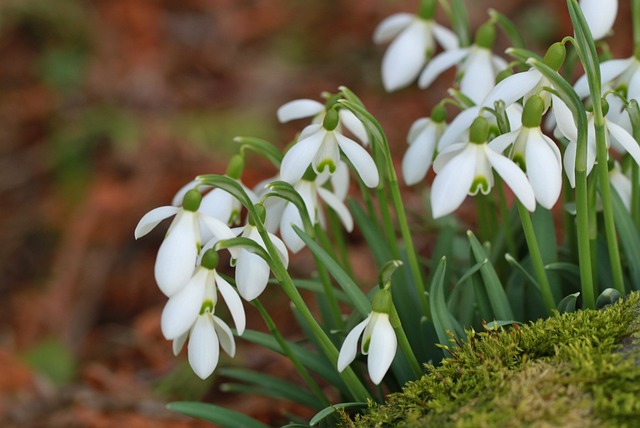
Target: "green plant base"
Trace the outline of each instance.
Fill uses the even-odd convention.
[[[401,393],[390,395],[385,406],[371,403],[367,413],[350,418],[343,416],[343,426],[348,427],[576,427],[640,427],[640,293],[633,293],[602,310],[588,310],[565,314],[526,325],[478,333],[469,331],[469,340],[460,346],[454,344],[447,348],[453,357],[443,360],[439,367],[427,366],[428,374],[419,380],[408,384]]]

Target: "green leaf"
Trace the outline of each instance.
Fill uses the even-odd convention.
[[[237,136],[233,140],[241,145],[240,152],[244,155],[245,148],[246,149],[252,150],[268,160],[277,168],[279,168],[283,157],[283,154],[274,146],[267,141],[261,138]]]
[[[456,322],[448,309],[445,297],[444,286],[444,280],[446,268],[446,260],[443,256],[437,268],[431,285],[429,301],[432,319],[436,333],[438,337],[440,344],[447,346],[450,340],[450,333],[452,333],[459,339],[458,334],[459,328],[456,328]]]
[[[580,294],[578,291],[565,297],[558,303],[557,308],[560,313],[575,312],[576,308],[577,300]]]
[[[339,409],[358,408],[363,408],[368,407],[368,404],[364,402],[351,402],[349,403],[341,403],[337,404],[327,407],[316,414],[310,421],[310,426],[316,426],[320,421],[333,414]]]
[[[630,215],[626,209],[620,197],[615,190],[611,192],[614,218],[617,231],[620,238],[620,243],[624,253],[624,258],[629,271],[631,285],[634,290],[640,290],[640,235]]]
[[[524,62],[528,62],[532,58],[533,58],[543,63],[543,57],[536,53],[526,49],[522,47],[517,47],[515,48],[508,48],[506,51],[507,54],[515,58]]]
[[[267,186],[271,191],[266,197],[274,196],[282,198],[290,202],[295,205],[299,212],[306,232],[312,234],[314,229],[314,225],[311,222],[309,214],[305,203],[301,196],[294,188],[291,184],[283,181],[274,181]]]
[[[355,221],[362,233],[367,245],[371,252],[375,261],[377,267],[379,268],[387,261],[393,258],[391,251],[384,238],[384,233],[375,226],[375,224],[358,203],[351,199],[348,199],[348,204]]]
[[[514,320],[495,320],[497,321],[493,321],[483,324],[483,327],[487,330],[497,330],[505,326],[511,326],[515,324],[520,325],[522,325],[522,323]]]
[[[516,25],[504,15],[500,13],[494,9],[488,9],[489,16],[495,20],[505,33],[513,46],[517,48],[524,48],[525,44],[524,40],[517,29]]]
[[[508,299],[501,282],[494,268],[490,263],[486,263],[480,269],[480,273],[485,290],[495,318],[501,320],[508,320],[514,318]],[[468,230],[467,234],[470,244],[473,256],[476,262],[479,262],[489,258],[484,247],[478,240],[472,232]]]
[[[269,428],[268,426],[242,413],[211,404],[207,403],[193,402],[174,402],[167,405],[167,409],[179,413],[197,418],[220,425],[225,428],[236,428],[240,426],[244,428]]]
[[[333,258],[310,237],[299,228],[293,225],[295,231],[305,243],[307,246],[322,263],[335,279],[349,297],[355,309],[365,318],[371,311],[371,304],[366,296],[358,286]]]
[[[203,184],[223,189],[239,200],[244,207],[248,209],[251,214],[255,216],[255,211],[253,207],[253,203],[240,183],[236,180],[224,175],[211,174],[199,175],[196,179],[202,182]]]
[[[326,294],[322,284],[318,281],[314,280],[294,279],[293,281],[297,288],[310,291],[317,294]],[[334,287],[332,291],[338,300],[344,303],[350,304],[351,302],[347,294],[343,291]]]
[[[57,338],[50,338],[41,341],[25,352],[24,357],[27,364],[59,386],[70,384],[76,373],[77,363],[75,358],[71,351]]]
[[[508,263],[516,268],[527,280],[539,290],[540,286],[534,277],[512,256],[506,252],[505,259]]]

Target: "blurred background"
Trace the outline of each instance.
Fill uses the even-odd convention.
[[[262,137],[283,148],[304,124],[278,125],[274,112],[280,104],[296,98],[319,98],[320,93],[345,85],[355,91],[384,126],[399,162],[405,149],[405,134],[414,120],[429,114],[431,105],[445,95],[451,73],[426,92],[413,87],[390,95],[384,94],[378,69],[385,47],[372,45],[371,36],[377,23],[395,11],[415,12],[417,1],[359,0],[5,0],[0,3],[0,396],[0,425],[4,427],[78,427],[145,426],[198,427],[206,424],[164,411],[166,401],[201,399],[245,412],[271,425],[285,422],[284,412],[310,414],[289,404],[219,392],[217,376],[203,382],[190,372],[184,353],[176,358],[160,333],[159,318],[165,299],[152,279],[154,258],[167,226],[163,225],[140,241],[133,240],[134,226],[147,210],[169,204],[175,191],[199,173],[224,173],[227,159],[237,151],[231,139],[237,135]],[[487,7],[494,7],[514,19],[534,51],[568,33],[564,1],[470,1],[473,28],[485,21]],[[235,360],[222,359],[220,363],[248,367],[298,381],[289,364],[274,354],[240,341]],[[243,179],[250,186],[275,173],[267,162],[251,157]],[[356,273],[366,288],[375,283],[366,251],[353,251]],[[615,54],[630,56],[629,24],[620,22]],[[305,251],[291,263],[293,271],[305,276],[312,267]],[[407,195],[408,208],[419,217],[422,203],[418,190]],[[261,321],[250,306],[246,305],[251,329],[264,330]],[[266,306],[277,307],[286,301],[276,293],[265,298]],[[281,323],[290,337],[301,337],[290,324]],[[629,14],[625,1],[618,21]],[[362,245],[356,233],[351,244],[355,248]],[[428,243],[418,237],[418,246],[427,249]],[[278,311],[281,321],[290,316],[284,311]],[[508,46],[501,38],[499,51]]]

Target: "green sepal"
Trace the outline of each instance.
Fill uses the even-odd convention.
[[[242,155],[236,155],[232,156],[227,167],[226,175],[234,179],[238,180],[242,175],[244,168],[244,159]]]
[[[550,46],[544,56],[543,61],[548,66],[552,69],[556,71],[560,69],[564,62],[566,58],[566,49],[563,43],[557,42]]]
[[[494,26],[492,22],[487,22],[479,27],[476,32],[475,39],[475,44],[481,48],[492,49],[496,39],[496,31]]]
[[[219,257],[217,251],[213,250],[214,249],[209,249],[203,254],[201,262],[201,266],[209,270],[215,270],[219,262]]]
[[[533,94],[526,102],[523,110],[522,119],[522,126],[528,128],[536,128],[540,127],[540,126],[545,109],[545,103],[543,99],[539,96]]]
[[[202,199],[202,195],[199,191],[195,189],[190,189],[185,195],[183,199],[182,208],[187,211],[193,212],[197,212],[200,206]]]

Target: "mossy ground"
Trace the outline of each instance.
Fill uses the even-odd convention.
[[[547,427],[640,427],[640,293],[636,293],[602,310],[589,310],[561,315],[522,326],[509,327],[498,331],[470,332],[467,343],[446,348],[452,354],[437,367],[429,366],[424,377],[407,385],[402,393],[389,395],[386,405],[372,405],[365,414],[342,421],[345,427]]]

